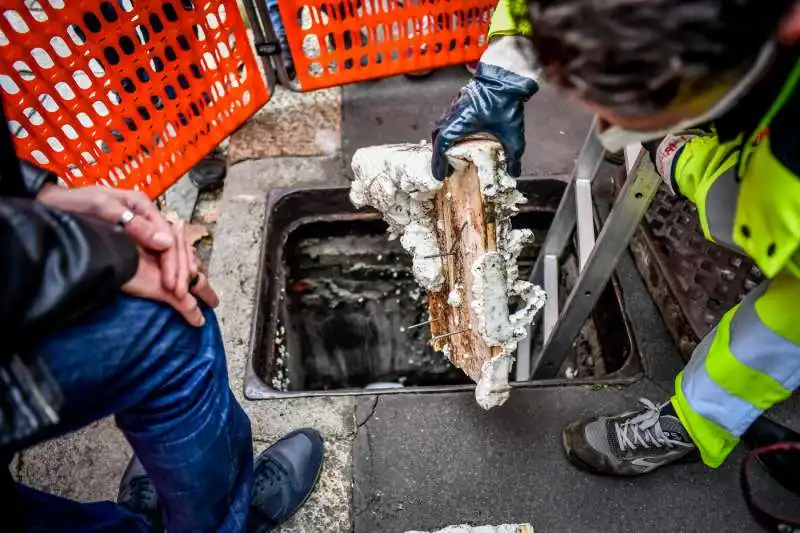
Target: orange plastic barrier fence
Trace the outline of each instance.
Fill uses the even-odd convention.
[[[0,0],[0,83],[4,105],[19,156],[58,174],[66,184],[75,186],[99,183],[120,188],[137,188],[155,198],[268,101],[268,95],[251,50],[245,28],[234,0]]]
[[[478,60],[485,46],[492,12],[498,0],[279,0],[279,6],[300,85],[304,91],[404,73],[419,71]]]

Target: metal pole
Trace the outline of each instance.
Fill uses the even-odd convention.
[[[278,44],[279,52],[268,56],[272,63],[273,71],[277,74],[277,78],[284,87],[296,92],[301,92],[301,87],[296,79],[291,79],[286,69],[281,52],[288,54],[294,60],[292,54],[291,47],[287,50],[283,50],[283,45],[278,38],[265,0],[257,0],[257,10],[263,22],[265,36],[268,42],[273,42]],[[313,9],[307,6],[306,9]]]
[[[541,353],[531,365],[534,379],[552,378],[556,375],[574,341],[610,278],[621,256],[656,192],[661,182],[647,154],[643,152],[639,157],[632,175],[629,175],[612,208],[585,266],[581,271],[550,336],[545,342]]]
[[[571,240],[577,221],[576,211],[578,202],[576,196],[576,183],[579,181],[588,185],[590,193],[592,182],[597,174],[605,152],[595,134],[597,118],[595,116],[577,159],[572,175],[569,180],[533,268],[529,280],[545,289],[547,298],[544,311],[545,339],[554,326],[559,313],[558,276],[558,264],[564,250]],[[533,353],[532,344],[535,328],[529,325],[527,337],[517,345],[517,361],[515,377],[518,382],[530,379],[531,360]],[[546,262],[549,266],[547,277],[544,270]],[[587,217],[593,225],[592,216]],[[584,229],[584,237],[588,236]],[[589,203],[591,207],[591,197]]]

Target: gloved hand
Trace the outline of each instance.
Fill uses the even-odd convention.
[[[657,172],[669,189],[674,194],[680,194],[675,177],[675,164],[680,158],[685,145],[689,142],[699,137],[711,137],[711,133],[699,128],[668,134],[667,136],[654,140],[643,142],[642,145],[649,155],[651,160],[655,167]]]
[[[521,173],[521,157],[525,147],[523,105],[538,89],[538,85],[533,77],[523,76],[494,64],[485,62],[485,53],[472,79],[460,92],[458,96],[435,126],[432,136],[433,142],[432,172],[434,177],[439,180],[445,179],[449,173],[448,162],[445,153],[458,139],[475,133],[487,133],[497,138],[505,149],[508,174],[517,178]]]

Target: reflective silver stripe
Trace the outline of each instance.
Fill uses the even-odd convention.
[[[740,184],[736,180],[736,169],[735,165],[716,178],[706,195],[704,212],[706,219],[708,230],[715,242],[734,250],[740,252],[741,248],[734,243],[733,237],[735,218],[738,201]]]
[[[767,291],[769,282],[764,282],[751,292],[743,301],[731,321],[730,349],[736,359],[743,364],[753,369],[770,376],[791,392],[800,385],[800,347],[772,330],[760,320],[755,308],[755,301]],[[795,311],[787,309],[787,313],[796,315]]]
[[[715,423],[738,438],[762,412],[747,402],[729,393],[712,380],[706,369],[705,365],[708,352],[714,340],[717,328],[713,328],[696,348],[689,363],[683,372],[682,383],[682,391],[687,402],[694,412]]]
[[[755,302],[769,290],[769,282],[765,281],[747,295],[730,321],[729,349],[737,361],[748,367],[771,377],[789,391],[800,387],[800,346],[769,329],[760,319],[755,309]],[[714,328],[699,344],[684,372],[682,380],[684,395],[689,406],[698,414],[717,424],[735,436],[740,436],[761,412],[758,408],[728,392],[713,380],[706,369],[706,360],[718,328]],[[794,311],[787,309],[790,314]]]

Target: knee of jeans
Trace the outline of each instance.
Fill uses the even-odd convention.
[[[189,325],[179,314],[168,308],[149,309],[148,327],[141,331],[141,339],[131,348],[138,353],[137,360],[126,365],[129,369],[123,379],[132,385],[132,402],[130,407],[116,415],[119,426],[132,431],[141,424],[142,416],[155,416],[160,420],[174,417],[199,416],[211,405],[217,405],[220,397],[229,393],[226,358],[217,320],[213,310],[203,309],[207,321],[203,327],[196,328]]]
[[[164,333],[166,339],[172,339],[171,348],[166,355],[169,358],[177,358],[184,363],[193,364],[200,362],[213,368],[218,368],[220,364],[225,365],[224,347],[216,315],[212,309],[204,306],[203,313],[206,320],[202,327],[195,327],[190,325],[179,315],[173,316],[172,324]]]
[[[170,307],[156,302],[139,300],[122,304],[121,312],[128,316],[129,334],[132,341],[129,352],[138,354],[140,368],[144,369],[148,367],[155,369],[165,379],[180,374],[183,368],[208,369],[217,369],[225,367],[224,347],[215,313],[208,307],[202,308],[207,322],[201,327],[194,327],[184,320],[182,316]]]

